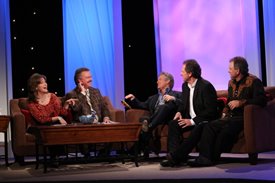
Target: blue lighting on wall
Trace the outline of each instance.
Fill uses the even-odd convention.
[[[122,73],[123,67],[121,56],[123,52],[122,49],[122,36],[117,36],[116,26],[121,27],[121,15],[116,17],[118,11],[113,8],[117,7],[120,11],[120,0],[63,0],[63,21],[64,43],[65,91],[67,92],[73,89],[75,85],[73,78],[75,70],[80,67],[88,67],[91,71],[93,78],[93,87],[99,88],[102,95],[109,96],[113,104],[117,104],[117,102],[124,94],[124,87],[121,88],[121,84],[119,84],[124,82]],[[116,51],[115,46],[121,47],[120,51]],[[121,71],[118,76],[115,71]],[[120,87],[119,91],[117,90],[117,86]],[[117,35],[122,35],[121,31]]]

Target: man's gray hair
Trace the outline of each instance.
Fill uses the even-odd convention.
[[[167,72],[162,72],[158,75],[161,76],[162,75],[166,77],[166,79],[170,81],[169,85],[170,89],[172,89],[174,85],[174,79],[173,75]]]

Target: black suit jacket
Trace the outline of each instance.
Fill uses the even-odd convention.
[[[217,96],[216,91],[213,85],[208,81],[202,78],[199,78],[196,83],[195,87],[193,99],[193,105],[196,116],[193,120],[197,124],[198,124],[204,121],[210,121],[215,119],[218,117],[217,104]],[[186,81],[182,86],[182,97],[183,105],[179,105],[178,112],[181,112],[183,118],[191,119],[189,112],[189,102],[190,90]]]
[[[156,94],[151,96],[144,102],[139,101],[136,97],[133,101],[131,101],[128,103],[132,106],[130,107],[136,108],[149,110],[151,114],[154,114],[155,107],[158,100],[159,94]],[[181,92],[172,90],[171,90],[166,94],[168,94],[175,97],[177,99],[174,101],[166,102],[166,104],[173,104],[169,106],[174,106],[176,108],[182,103],[181,98]]]
[[[156,94],[151,96],[144,102],[139,101],[136,97],[133,101],[132,100],[130,105],[134,108],[139,108],[149,110],[151,115],[149,116],[144,116],[139,120],[143,121],[145,118],[150,121],[149,128],[153,129],[159,125],[159,124],[163,124],[167,122],[173,118],[177,110],[178,106],[182,103],[181,100],[181,92],[170,90],[167,94],[174,96],[176,100],[167,102],[166,101],[164,105],[159,106],[157,111],[155,111],[158,100],[159,94]]]

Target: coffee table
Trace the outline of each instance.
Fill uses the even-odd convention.
[[[80,123],[74,124],[63,125],[47,126],[40,126],[34,127],[38,130],[38,135],[36,135],[36,163],[37,163],[36,167],[38,167],[39,161],[39,157],[38,146],[43,146],[43,156],[44,172],[47,172],[47,146],[58,145],[83,144],[111,143],[114,142],[133,142],[137,143],[139,139],[139,136],[141,128],[141,123],[132,123],[126,122],[128,123],[104,124],[78,124]],[[134,157],[135,161],[135,164],[138,168],[138,157],[137,148],[136,148]]]

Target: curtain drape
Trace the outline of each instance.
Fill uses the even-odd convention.
[[[123,75],[122,42],[121,23],[120,6],[120,0],[63,0],[63,28],[64,34],[65,82],[66,92],[67,92],[75,87],[73,79],[75,70],[80,67],[88,67],[91,71],[93,78],[93,86],[100,89],[102,95],[106,95],[109,96],[113,104],[119,106],[119,101],[124,95]]]

